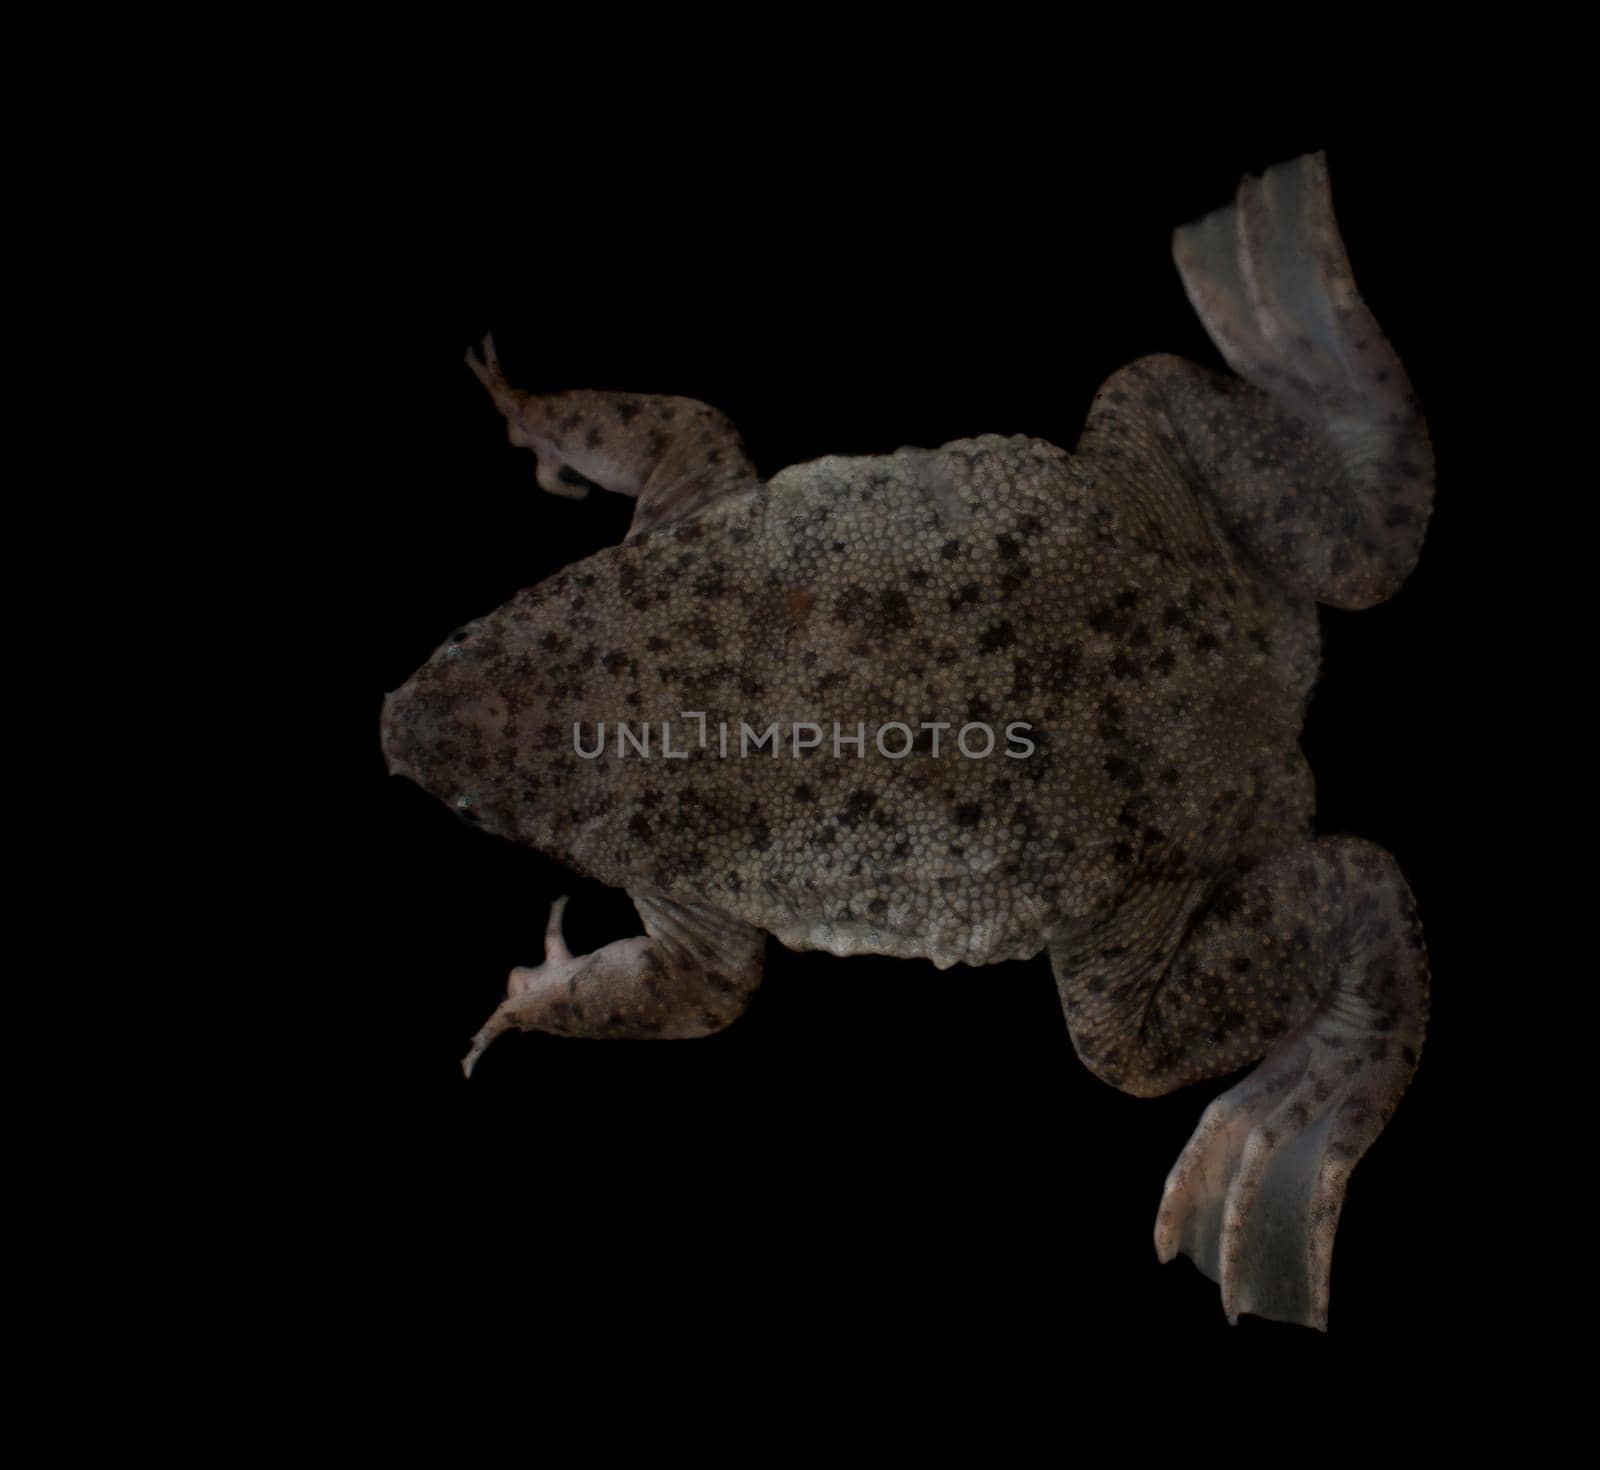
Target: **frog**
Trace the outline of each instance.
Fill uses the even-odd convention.
[[[744,1013],[762,978],[765,945],[976,968],[1047,955],[1073,1051],[1097,1078],[1141,1098],[1253,1068],[1208,1105],[1164,1183],[1153,1234],[1159,1261],[1185,1257],[1217,1284],[1228,1323],[1248,1315],[1327,1330],[1333,1242],[1350,1173],[1381,1133],[1419,1065],[1431,978],[1416,902],[1395,858],[1362,837],[1315,832],[1314,781],[1299,740],[1320,664],[1318,605],[1363,610],[1396,595],[1418,561],[1433,502],[1433,455],[1427,425],[1405,369],[1359,294],[1334,214],[1326,156],[1314,152],[1243,178],[1233,200],[1173,232],[1171,253],[1189,301],[1227,370],[1157,352],[1106,378],[1071,452],[1035,436],[990,434],[886,454],[829,455],[761,478],[731,420],[711,405],[663,393],[581,390],[533,394],[511,386],[489,337],[466,357],[548,494],[581,499],[596,488],[634,500],[627,536],[454,631],[381,708],[385,763],[488,833],[531,847],[631,897],[645,932],[575,954],[563,938],[564,897],[549,910],[540,964],[511,968],[505,998],[470,1043],[464,1073],[511,1030],[590,1038],[690,1039],[724,1031]]]

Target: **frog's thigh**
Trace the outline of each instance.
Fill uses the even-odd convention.
[[[1166,1183],[1155,1240],[1163,1261],[1182,1251],[1219,1284],[1230,1321],[1243,1312],[1325,1328],[1332,1244],[1348,1175],[1388,1119],[1415,1070],[1423,1036],[1429,990],[1426,957],[1409,890],[1389,854],[1357,838],[1304,841],[1279,850],[1217,896],[1189,926],[1175,952],[1140,978],[1121,973],[1108,984],[1101,951],[1057,941],[1050,948],[1074,1046],[1097,1074],[1140,1096],[1161,1093],[1265,1055],[1255,1072],[1212,1104]]]
[[[658,895],[631,894],[647,929],[647,936],[615,941],[588,955],[572,955],[563,939],[560,920],[567,899],[559,899],[550,912],[543,964],[511,971],[507,997],[476,1037],[463,1066],[469,1076],[481,1053],[507,1029],[531,1030],[578,1037],[674,1039],[703,1036],[725,1028],[741,1015],[761,979],[765,933],[714,909],[677,902]]]
[[[590,483],[637,500],[629,538],[664,523],[696,514],[726,495],[756,483],[758,478],[732,422],[712,406],[684,397],[588,390],[533,394],[511,387],[504,378],[491,338],[485,338],[481,356],[469,352],[467,361],[507,420],[510,440],[537,455],[537,483],[549,493],[574,498],[586,496]]]

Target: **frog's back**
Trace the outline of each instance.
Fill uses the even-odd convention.
[[[571,712],[577,731],[546,729],[540,739],[560,746],[560,779],[546,768],[526,839],[612,882],[714,903],[792,946],[979,962],[1034,955],[1059,923],[1108,909],[1131,883],[1206,862],[1191,840],[1196,796],[1246,822],[1261,799],[1261,766],[1289,771],[1299,714],[1266,631],[1282,611],[1224,555],[1190,491],[1170,464],[1144,462],[1133,477],[1084,472],[1063,450],[1038,439],[988,437],[887,456],[825,459],[794,467],[709,513],[629,540],[537,589],[563,628],[543,696]]]

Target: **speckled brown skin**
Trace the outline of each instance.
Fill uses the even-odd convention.
[[[1427,436],[1398,363],[1356,295],[1333,221],[1321,158],[1306,158],[1244,184],[1237,205],[1179,232],[1174,248],[1193,302],[1239,378],[1166,357],[1143,358],[1107,381],[1074,455],[1037,439],[987,437],[886,456],[822,459],[757,483],[730,423],[693,401],[623,394],[524,395],[506,385],[491,352],[474,364],[549,488],[570,494],[587,480],[639,498],[628,540],[545,581],[461,631],[385,706],[384,745],[391,765],[496,833],[537,847],[634,896],[648,934],[572,957],[553,919],[544,965],[519,971],[467,1063],[508,1026],[595,1035],[698,1035],[733,1021],[759,980],[764,933],[790,946],[980,964],[1050,952],[1075,1048],[1100,1077],[1147,1096],[1266,1057],[1253,1076],[1214,1105],[1169,1180],[1156,1234],[1163,1260],[1182,1249],[1221,1283],[1225,1308],[1325,1326],[1330,1250],[1345,1178],[1404,1090],[1421,1044],[1427,969],[1409,895],[1391,858],[1361,841],[1312,837],[1313,786],[1297,741],[1317,662],[1316,600],[1362,607],[1394,592],[1416,558],[1432,492]],[[787,742],[780,754],[740,753],[741,728],[776,724]],[[996,731],[992,753],[968,759],[956,742],[966,724]],[[891,721],[908,725],[916,743],[895,759],[874,738]],[[618,725],[650,730],[650,753],[618,753]],[[795,752],[794,727],[818,726],[822,744]]]

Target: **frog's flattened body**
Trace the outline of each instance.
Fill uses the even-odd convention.
[[[604,882],[714,904],[794,946],[979,963],[1036,955],[1060,923],[1104,917],[1134,883],[1191,884],[1215,877],[1218,863],[1310,818],[1311,787],[1295,741],[1316,655],[1314,609],[1225,560],[1226,545],[1175,473],[1129,485],[1083,475],[1064,452],[1042,441],[991,437],[885,457],[830,458],[796,468],[694,520],[647,533],[554,578],[475,629],[453,657],[483,663],[483,683],[566,719],[525,718],[493,737],[499,761],[461,793],[491,829],[565,857]],[[565,752],[558,792],[537,771],[550,744]],[[782,737],[742,757],[743,726],[761,734],[776,721]],[[1212,816],[1203,845],[1185,841],[1196,802]],[[815,725],[822,743],[794,754],[793,730]],[[570,759],[574,738],[605,753],[596,759]]]
[[[544,582],[458,634],[385,708],[390,764],[501,834],[550,852],[635,896],[648,934],[583,957],[567,954],[554,918],[544,966],[513,972],[510,994],[472,1052],[510,1025],[580,1034],[694,1036],[730,1023],[759,981],[763,932],[791,946],[982,964],[1050,950],[1075,1047],[1095,1072],[1131,1092],[1153,1094],[1267,1056],[1251,1079],[1215,1103],[1169,1182],[1156,1237],[1164,1259],[1181,1248],[1222,1283],[1226,1308],[1324,1324],[1330,1247],[1345,1176],[1400,1096],[1420,1045],[1427,973],[1409,897],[1391,859],[1364,843],[1311,838],[1312,786],[1297,740],[1317,661],[1316,600],[1361,607],[1393,592],[1415,559],[1432,489],[1427,440],[1401,371],[1351,285],[1316,157],[1245,182],[1237,205],[1179,233],[1176,252],[1194,303],[1242,381],[1164,357],[1142,359],[1106,383],[1073,456],[1039,439],[986,437],[884,456],[819,459],[758,485],[730,423],[691,400],[583,393],[529,397],[507,387],[492,356],[475,364],[549,488],[567,494],[585,478],[639,498],[629,540]],[[782,749],[741,752],[742,732],[777,725]],[[962,752],[961,727],[992,732],[986,757]]]

